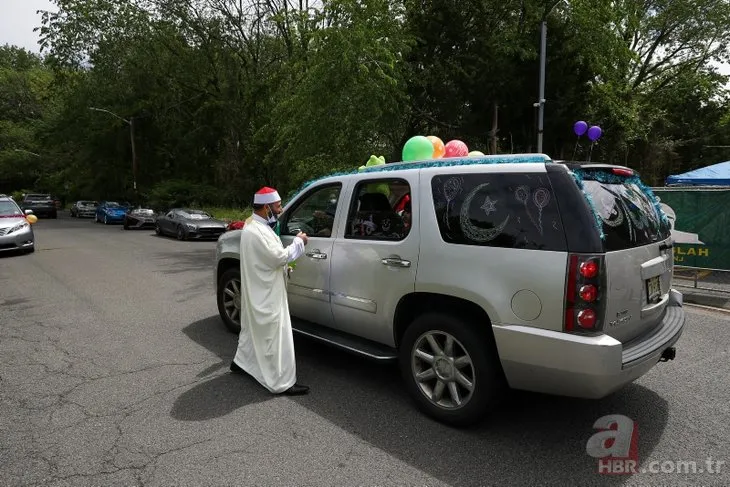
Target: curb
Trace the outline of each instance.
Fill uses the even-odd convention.
[[[682,293],[684,302],[690,304],[694,304],[706,307],[726,309],[730,311],[730,297],[723,297],[697,293],[685,292],[681,288],[677,290]]]

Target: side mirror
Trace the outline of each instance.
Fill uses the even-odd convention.
[[[24,213],[27,215],[29,215],[33,214],[33,210],[29,209],[26,209]]]

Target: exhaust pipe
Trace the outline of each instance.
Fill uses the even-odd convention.
[[[676,351],[675,347],[670,347],[666,349],[665,349],[662,354],[660,358],[660,362],[666,362],[670,360],[674,360],[674,359],[676,355]]]

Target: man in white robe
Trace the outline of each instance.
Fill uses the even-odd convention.
[[[286,249],[273,228],[282,210],[281,200],[275,189],[264,187],[254,195],[254,213],[241,232],[240,250],[241,282],[241,327],[237,351],[231,366],[232,371],[237,373],[246,372],[271,392],[277,394],[299,395],[308,393],[309,388],[296,383],[296,369],[294,348],[286,285],[288,265],[302,255],[307,241],[307,235],[300,232]]]

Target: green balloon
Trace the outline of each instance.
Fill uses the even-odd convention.
[[[402,161],[413,161],[429,159],[433,158],[434,147],[431,141],[427,137],[418,135],[411,138],[407,141],[403,148],[402,155]]]

